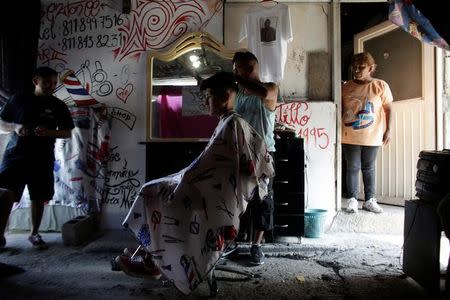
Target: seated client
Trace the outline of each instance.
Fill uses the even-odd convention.
[[[268,179],[274,175],[272,159],[267,150],[264,141],[248,123],[232,110],[237,89],[233,73],[220,72],[203,81],[200,88],[205,97],[205,103],[211,115],[217,116],[220,120],[208,144],[202,153],[187,167],[175,174],[148,182],[142,187],[123,224],[127,228],[133,233],[144,250],[151,255],[153,260],[163,274],[174,283],[177,288],[185,294],[189,294],[204,280],[236,236],[239,225],[239,219],[245,210],[254,193],[258,193],[261,200],[267,193]]]

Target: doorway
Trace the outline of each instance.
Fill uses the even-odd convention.
[[[392,108],[392,118],[393,122],[391,142],[386,146],[382,147],[377,158],[376,181],[376,193],[379,201],[389,204],[395,204],[404,206],[404,199],[413,199],[415,194],[416,166],[420,150],[429,150],[434,149],[435,142],[435,103],[433,62],[434,58],[433,47],[420,41],[387,20],[355,35],[354,42],[354,52],[369,51],[374,57],[377,64],[376,76],[389,83],[394,97]]]
[[[392,117],[393,121],[392,136],[390,144],[381,148],[377,157],[376,182],[376,195],[378,202],[387,204],[404,206],[404,201],[415,197],[416,164],[420,150],[427,149],[434,149],[435,143],[435,106],[433,62],[434,54],[432,46],[424,44],[388,21],[389,3],[345,3],[341,5],[342,77],[344,81],[351,79],[350,60],[353,53],[368,51],[373,55],[378,66],[375,77],[385,80],[391,87],[394,97]],[[343,163],[342,190],[345,198],[345,163]]]

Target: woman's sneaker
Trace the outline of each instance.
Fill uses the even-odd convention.
[[[376,199],[374,198],[370,198],[369,200],[365,201],[363,205],[363,209],[364,209],[371,212],[378,213],[382,213],[383,211],[383,210],[378,204]]]
[[[48,245],[45,243],[39,233],[35,235],[30,235],[28,238],[28,239],[33,246],[34,247],[37,249],[41,250],[45,250],[48,249]]]
[[[350,213],[357,213],[358,211],[358,202],[356,198],[352,197],[347,200],[347,204],[346,211]]]

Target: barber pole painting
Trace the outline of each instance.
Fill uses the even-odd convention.
[[[202,281],[202,280],[196,267],[195,260],[194,256],[190,258],[186,255],[183,255],[180,259],[180,263],[183,268],[188,280],[190,290],[194,290]]]
[[[92,97],[89,92],[81,83],[75,75],[74,70],[69,70],[61,77],[61,81],[77,107],[94,105],[100,103]]]

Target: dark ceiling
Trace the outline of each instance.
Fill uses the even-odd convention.
[[[382,22],[388,20],[389,7],[389,3],[385,2],[379,3],[345,3],[341,4],[341,39],[343,44],[353,41],[353,35]]]
[[[342,80],[346,81],[346,80],[350,79],[349,68],[350,61],[353,54],[353,39],[354,35],[371,27],[387,20],[388,20],[389,7],[389,3],[385,2],[379,2],[377,3],[345,3],[341,4],[341,72]]]

